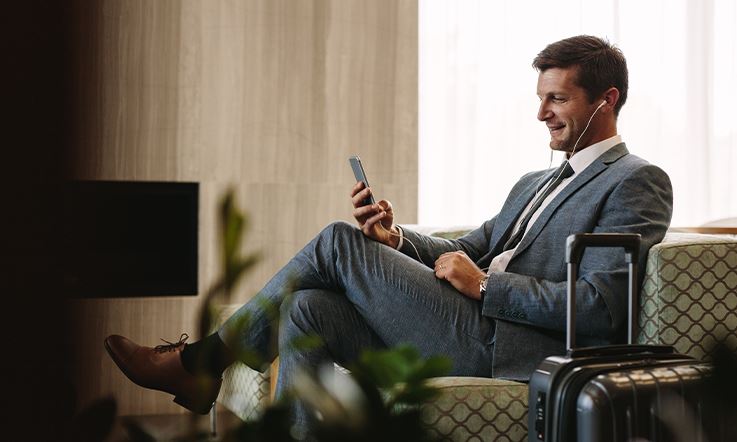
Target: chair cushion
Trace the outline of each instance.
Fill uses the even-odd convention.
[[[462,441],[473,440],[522,441],[527,438],[528,394],[528,384],[498,379],[470,377],[444,377],[432,379],[428,382],[441,391],[440,396],[424,405],[422,416],[423,423],[427,426],[432,436],[443,440]]]

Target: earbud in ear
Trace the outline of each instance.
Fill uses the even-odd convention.
[[[606,100],[603,100],[599,106],[599,108],[600,108],[608,103],[607,102]]]

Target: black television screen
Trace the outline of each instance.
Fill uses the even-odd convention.
[[[67,184],[65,195],[62,229],[62,256],[68,257],[61,264],[63,284],[68,295],[75,297],[128,297],[196,295],[198,282],[198,213],[199,183],[110,181],[76,181]]]

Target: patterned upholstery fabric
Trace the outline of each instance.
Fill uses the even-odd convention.
[[[223,373],[223,382],[218,401],[244,421],[256,419],[270,402],[270,379],[269,370],[265,373],[260,373],[241,363],[235,363]]]
[[[229,410],[244,420],[256,419],[269,403],[270,397],[270,370],[261,373],[239,362],[230,366],[223,374],[223,382],[217,402],[221,403]],[[219,319],[221,323],[234,313],[241,305],[227,305],[220,308]]]
[[[649,253],[646,273],[640,299],[639,342],[649,344],[662,344],[673,345],[677,351],[701,359],[705,357],[718,339],[725,339],[730,348],[737,351],[737,237],[680,233],[669,233],[661,244],[654,246]]]
[[[429,428],[431,436],[440,440],[465,441],[524,441],[527,437],[527,421],[528,385],[516,382],[487,378],[463,377],[444,377],[431,380],[430,384],[441,390],[439,397],[423,406],[423,423]]]

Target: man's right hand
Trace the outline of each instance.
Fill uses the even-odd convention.
[[[354,208],[353,215],[358,222],[358,226],[365,236],[393,248],[397,247],[399,240],[399,231],[393,223],[394,216],[391,203],[386,200],[379,201],[375,204],[371,204],[362,206],[362,202],[371,195],[371,189],[365,187],[363,182],[357,182],[351,192],[352,203]]]

